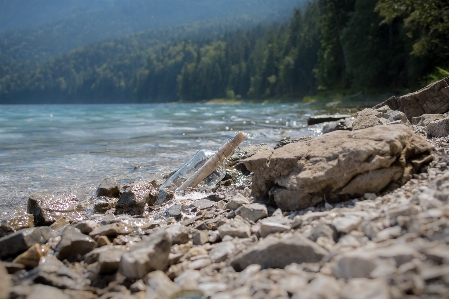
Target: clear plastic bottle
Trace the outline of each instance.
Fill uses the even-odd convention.
[[[169,192],[176,192],[177,188],[181,186],[184,182],[200,168],[204,165],[207,160],[215,154],[215,152],[208,150],[202,150],[199,151],[186,163],[171,176],[161,185],[159,189],[159,193],[157,203],[161,204],[165,202]],[[217,183],[223,179],[226,173],[226,169],[224,163],[202,181],[200,188],[210,187],[214,187]]]

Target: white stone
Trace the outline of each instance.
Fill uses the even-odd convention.
[[[361,217],[355,216],[348,216],[346,217],[338,217],[334,219],[332,223],[338,232],[343,233],[348,233],[357,228],[362,221]]]
[[[232,255],[232,254],[236,249],[235,245],[231,242],[222,242],[214,247],[209,253],[210,259],[211,259],[213,263],[218,263],[224,261],[229,257]]]

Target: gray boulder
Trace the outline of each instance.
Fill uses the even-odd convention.
[[[28,248],[37,243],[40,244],[45,244],[51,236],[52,232],[52,229],[47,227],[38,227],[32,228],[23,229],[17,232],[4,237],[0,239],[0,258],[2,259],[11,256],[16,256],[21,253],[26,251]]]
[[[120,214],[139,215],[143,214],[146,204],[153,205],[157,199],[157,191],[150,182],[146,184],[136,184],[132,185],[125,190],[120,197],[116,204],[116,214]]]
[[[444,137],[449,135],[449,118],[433,121],[428,124],[426,128],[428,138],[429,137]]]
[[[414,116],[415,117],[425,114],[442,114],[449,111],[449,77],[433,83],[418,91],[399,97],[394,96],[382,103],[375,106],[374,109],[387,105],[393,110],[398,110],[405,113],[410,122]]]
[[[255,174],[252,184],[252,195],[258,199],[273,199],[279,208],[283,210],[291,210],[304,209],[322,201],[325,196],[328,201],[335,202],[363,196],[366,193],[376,193],[384,189],[391,184],[401,185],[408,181],[424,165],[432,160],[430,153],[432,146],[422,137],[415,134],[406,126],[400,125],[392,126],[377,126],[355,131],[336,131],[305,142],[289,144],[275,150],[266,150],[244,160],[245,166]]]
[[[120,189],[115,179],[111,178],[105,178],[100,184],[96,191],[97,197],[104,196],[114,198],[118,198],[120,195]]]
[[[69,226],[64,229],[62,233],[62,237],[55,250],[57,254],[58,259],[62,260],[66,259],[71,260],[75,259],[79,256],[85,255],[87,253],[93,250],[96,246],[96,242],[90,237],[81,233],[79,229]]]
[[[297,234],[289,238],[281,239],[271,236],[268,237],[239,255],[231,261],[231,266],[237,271],[242,271],[250,265],[255,264],[259,265],[263,268],[283,268],[292,263],[315,263],[320,261],[328,252],[320,246],[299,234]]]
[[[151,271],[160,270],[164,271],[168,266],[168,257],[170,252],[171,244],[168,234],[165,231],[161,230],[152,234],[146,239],[130,248],[129,251],[122,255],[120,262],[120,272],[125,276],[129,278],[142,278]]]
[[[34,215],[35,226],[48,226],[60,219],[63,216],[71,222],[77,222],[85,219],[87,214],[74,194],[56,194],[44,193],[42,194],[34,194],[29,197],[27,207],[27,213]]]

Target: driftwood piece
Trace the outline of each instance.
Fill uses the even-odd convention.
[[[230,156],[244,139],[246,135],[242,132],[240,132],[232,139],[227,142],[219,149],[217,153],[206,161],[206,163],[191,176],[177,189],[179,191],[184,190],[189,187],[195,187],[203,180],[221,165],[226,158]]]

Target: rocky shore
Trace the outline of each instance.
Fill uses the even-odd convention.
[[[215,189],[201,192],[191,189],[161,205],[155,205],[161,181],[139,182],[119,187],[113,178],[108,178],[99,184],[96,197],[80,200],[70,194],[30,194],[26,214],[2,221],[0,227],[0,298],[161,298],[299,298],[448,298],[449,288],[449,87],[447,79],[435,83],[415,93],[392,99],[372,108],[360,111],[354,119],[347,118],[326,125],[326,134],[318,138],[281,142],[274,150],[265,145],[240,148],[227,162],[227,175]]]

